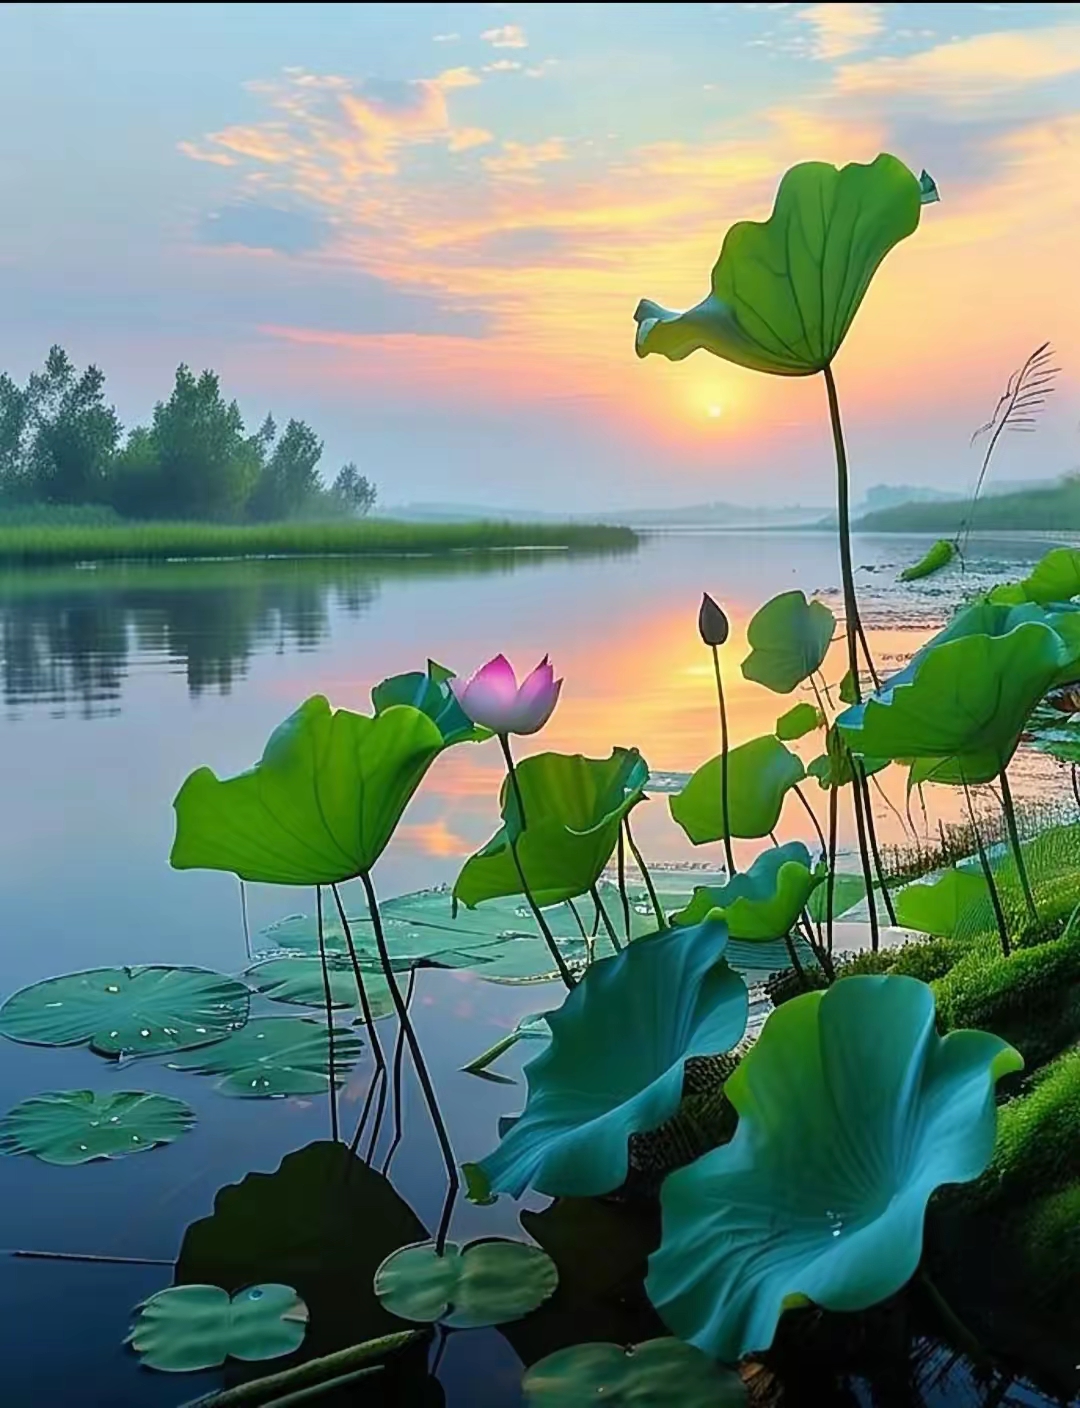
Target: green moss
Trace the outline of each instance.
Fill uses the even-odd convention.
[[[1032,1282],[1037,1285],[1041,1300],[1068,1298],[1074,1302],[1080,1290],[1080,1181],[1036,1200],[1034,1204],[1015,1220],[1014,1233],[1017,1243],[1025,1249],[1025,1257],[1033,1273]]]
[[[998,1116],[998,1135],[992,1165],[980,1182],[980,1199],[1020,1201],[1067,1186],[1080,1168],[1080,1051],[1074,1050],[1059,1058],[1040,1073],[1027,1092],[1001,1106]]]

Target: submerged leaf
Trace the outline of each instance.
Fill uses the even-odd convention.
[[[801,761],[772,734],[734,747],[728,755],[728,812],[732,837],[756,839],[766,836],[775,828],[781,812],[785,795],[805,775]],[[720,840],[724,834],[724,821],[721,800],[721,760],[719,755],[698,768],[680,793],[671,797],[669,804],[672,816],[694,845]]]
[[[819,708],[806,702],[800,702],[787,711],[776,720],[775,735],[783,741],[794,741],[826,724],[825,716]]]
[[[950,564],[956,554],[956,544],[952,540],[942,539],[935,542],[919,561],[900,572],[900,580],[904,582],[919,580],[935,574]]]
[[[733,1140],[666,1178],[662,1191],[663,1241],[650,1263],[646,1292],[673,1333],[728,1363],[771,1345],[784,1305],[808,1300],[830,1310],[859,1311],[899,1291],[919,1265],[927,1200],[938,1185],[971,1181],[987,1167],[996,1139],[995,1082],[1023,1064],[1017,1051],[985,1032],[957,1031],[941,1039],[935,1032],[933,994],[926,985],[904,976],[856,976],[790,1000],[771,1014],[760,1037],[725,1086],[739,1119]]]
[[[897,925],[941,937],[951,937],[974,910],[984,908],[989,902],[989,890],[985,877],[980,873],[950,868],[932,882],[916,881],[893,893]]]
[[[387,1257],[373,1278],[375,1294],[387,1310],[405,1320],[426,1323],[439,1322],[451,1328],[470,1329],[521,1319],[542,1304],[556,1290],[558,1275],[554,1262],[540,1248],[521,1242],[491,1239],[472,1242],[462,1249],[448,1241],[441,1256],[432,1240],[405,1247]]]
[[[232,1297],[218,1286],[190,1284],[165,1288],[137,1307],[136,1319],[126,1341],[139,1354],[144,1367],[166,1372],[189,1372],[221,1366],[229,1357],[249,1362],[279,1358],[295,1352],[304,1340],[308,1319],[308,1309],[289,1285],[265,1284],[248,1287]]]
[[[216,1088],[226,1094],[251,1098],[315,1094],[329,1089],[330,1048],[327,1027],[320,1021],[303,1017],[270,1017],[249,1020],[246,1026],[212,1047],[170,1062],[171,1068],[223,1076]],[[362,1049],[361,1038],[353,1031],[334,1027],[334,1072],[337,1085],[343,1083]]]
[[[561,1350],[532,1365],[526,1372],[522,1384],[525,1408],[592,1408],[597,1402],[629,1408],[740,1408],[747,1402],[744,1385],[736,1372],[717,1365],[697,1348],[672,1338],[661,1338],[630,1346],[599,1343],[576,1344]]]
[[[796,841],[761,852],[747,871],[741,872],[719,887],[696,887],[689,905],[671,916],[671,923],[678,925],[702,923],[714,910],[725,921],[731,940],[768,941],[784,938],[796,923],[811,894],[825,879],[825,872],[814,873],[809,851],[803,843]]]
[[[832,611],[821,602],[808,600],[802,591],[790,591],[777,596],[760,608],[749,624],[747,638],[752,653],[741,664],[744,677],[762,684],[774,692],[788,694],[820,668],[831,644],[836,622]]]
[[[0,1153],[33,1155],[44,1162],[66,1166],[81,1164],[92,1160],[116,1158],[174,1141],[195,1123],[195,1113],[179,1099],[145,1092],[98,1092],[79,1090],[42,1094],[23,1101],[0,1119]]]

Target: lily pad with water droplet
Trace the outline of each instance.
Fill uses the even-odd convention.
[[[746,1392],[740,1377],[731,1370],[718,1365],[699,1349],[673,1338],[661,1338],[628,1347],[603,1343],[578,1344],[559,1350],[529,1367],[522,1381],[525,1408],[592,1408],[597,1402],[624,1408],[739,1408],[746,1403]]]
[[[79,1090],[41,1094],[23,1101],[0,1119],[0,1152],[8,1154],[30,1154],[47,1163],[69,1166],[141,1152],[173,1141],[193,1127],[195,1114],[185,1103],[172,1097],[146,1092],[98,1092]]]
[[[325,993],[322,964],[318,955],[292,955],[265,960],[251,967],[245,975],[260,993],[273,1000],[302,1006],[325,1007]],[[326,956],[332,1008],[361,1007],[355,973],[348,955],[331,953]],[[363,976],[365,990],[374,1019],[384,1017],[394,1010],[387,983],[382,974],[366,972]]]
[[[270,1360],[294,1353],[302,1343],[308,1326],[308,1309],[292,1287],[271,1283],[244,1288],[233,1296],[218,1286],[190,1284],[170,1287],[155,1294],[136,1308],[136,1319],[126,1340],[139,1355],[144,1367],[165,1372],[192,1372],[222,1365],[229,1357],[247,1362]]]
[[[159,1054],[207,1045],[243,1026],[248,1016],[250,991],[242,982],[218,973],[194,967],[147,966],[95,969],[48,979],[14,993],[0,1009],[0,1034],[21,1042],[60,1046],[87,1043],[101,1055]]]
[[[557,1288],[558,1274],[554,1261],[540,1248],[519,1242],[493,1239],[472,1242],[463,1248],[448,1241],[441,1256],[432,1240],[401,1248],[386,1259],[378,1269],[374,1279],[375,1293],[385,1309],[403,1319],[423,1323],[439,1322],[453,1328],[478,1328],[521,1319],[547,1300]]]
[[[288,1016],[251,1019],[245,1027],[208,1049],[199,1051],[169,1063],[172,1068],[222,1076],[216,1087],[225,1094],[251,1098],[313,1094],[328,1090],[330,1049],[326,1024],[313,1018]],[[362,1050],[361,1038],[353,1031],[335,1027],[333,1053],[336,1084],[341,1084]]]

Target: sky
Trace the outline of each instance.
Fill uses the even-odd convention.
[[[253,427],[266,412],[308,419],[324,439],[327,471],[349,458],[376,481],[383,504],[433,501],[577,511],[714,502],[829,504],[833,472],[822,378],[780,379],[741,370],[700,351],[679,365],[633,355],[633,310],[642,296],[677,309],[699,301],[729,224],[768,216],[779,177],[798,160],[869,161],[882,149],[935,176],[942,196],[878,272],[836,363],[856,493],[882,481],[964,490],[979,466],[971,432],[987,418],[1013,366],[1049,338],[1063,374],[1038,432],[1004,441],[995,476],[1040,481],[1080,467],[1080,4],[34,4],[0,4],[0,367],[23,379],[55,342],[101,367],[125,425],[145,421],[180,363],[215,369]]]

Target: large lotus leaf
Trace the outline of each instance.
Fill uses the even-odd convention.
[[[511,836],[516,837],[518,857],[532,895],[544,907],[583,895],[597,882],[615,850],[622,819],[642,797],[649,771],[637,750],[616,748],[607,760],[544,752],[524,760],[517,769],[525,813],[525,826],[522,830],[513,789],[504,783],[501,800],[504,824],[483,849],[467,860],[454,884],[453,897],[471,908],[485,900],[524,893],[521,880],[511,849]]]
[[[762,852],[747,871],[738,874],[721,887],[696,887],[689,905],[670,917],[675,925],[699,924],[715,909],[725,921],[731,940],[768,941],[785,937],[795,924],[813,891],[825,878],[824,872],[815,874],[808,849],[803,843],[796,841]]]
[[[760,608],[748,626],[747,639],[752,651],[740,666],[744,677],[762,684],[774,692],[788,694],[820,668],[829,648],[835,628],[835,617],[829,608],[819,601],[808,602],[802,591],[790,591],[777,596]]]
[[[1031,620],[999,636],[976,634],[954,638],[925,651],[907,682],[889,681],[863,704],[851,707],[838,717],[837,726],[853,752],[898,760],[938,760],[912,772],[913,782],[932,774],[935,781],[981,783],[996,777],[1012,757],[1029,714],[1058,675],[1065,653],[1061,638],[1049,626]]]
[[[183,967],[148,966],[96,969],[45,980],[14,993],[0,1009],[0,1034],[18,1041],[44,1045],[71,1045],[85,1043],[102,1055],[158,1054],[206,1045],[226,1036],[247,1021],[250,991],[239,981],[208,970]]]
[[[168,1063],[175,1069],[222,1076],[216,1088],[226,1094],[245,1097],[294,1096],[328,1091],[329,1085],[330,1046],[326,1024],[308,1017],[286,1017],[253,1018],[242,1028],[214,1046]],[[333,1051],[335,1083],[343,1083],[350,1067],[355,1063],[363,1046],[359,1036],[350,1030],[335,1027]]]
[[[695,1347],[673,1338],[661,1338],[630,1346],[587,1342],[567,1347],[530,1366],[522,1382],[525,1408],[591,1408],[598,1402],[630,1408],[741,1408],[747,1400],[745,1387],[736,1372],[718,1365]]]
[[[932,882],[916,881],[894,893],[894,906],[898,925],[941,937],[950,937],[972,912],[986,907],[990,899],[989,888],[982,873],[950,868]]]
[[[190,1372],[222,1365],[229,1357],[250,1362],[278,1358],[295,1352],[304,1340],[308,1321],[308,1309],[290,1286],[270,1283],[248,1287],[232,1297],[218,1286],[190,1284],[163,1289],[136,1308],[136,1319],[126,1340],[140,1356],[143,1367],[169,1372]]]
[[[449,1241],[440,1255],[431,1241],[405,1247],[391,1254],[377,1270],[374,1280],[375,1293],[385,1308],[402,1319],[424,1323],[439,1322],[451,1328],[467,1329],[494,1325],[523,1318],[554,1293],[559,1278],[554,1261],[541,1249],[522,1242],[490,1239],[473,1242],[462,1248]]]
[[[193,1111],[179,1099],[145,1092],[98,1092],[79,1090],[42,1094],[23,1101],[0,1119],[0,1153],[30,1154],[47,1163],[67,1166],[139,1152],[173,1141],[190,1129],[196,1119]]]
[[[251,1172],[240,1183],[222,1188],[215,1196],[213,1214],[191,1224],[185,1232],[176,1268],[176,1283],[214,1282],[232,1293],[259,1281],[278,1280],[294,1286],[311,1311],[310,1353],[320,1355],[402,1328],[401,1322],[383,1310],[372,1289],[375,1270],[391,1252],[428,1235],[416,1216],[384,1177],[350,1153],[343,1144],[321,1141],[286,1155],[276,1172]]]
[[[723,922],[712,920],[697,926],[670,930],[635,941],[616,955],[593,963],[557,1010],[547,1015],[552,1041],[523,1068],[529,1087],[524,1113],[508,1128],[497,1149],[479,1164],[492,1190],[519,1196],[528,1188],[555,1196],[595,1196],[620,1187],[627,1175],[629,1135],[654,1129],[672,1114],[681,1100],[684,1063],[688,1057],[727,1052],[745,1032],[748,1004],[746,987],[722,959],[728,936]]]
[[[337,883],[369,870],[387,845],[407,803],[445,742],[437,723],[418,709],[398,704],[371,718],[344,710],[333,711],[324,696],[312,696],[272,733],[259,763],[246,772],[222,782],[205,766],[188,776],[174,802],[177,827],[170,863],[177,869],[202,868],[231,871],[247,881],[283,884]]]
[[[739,838],[758,839],[768,835],[777,825],[786,793],[806,775],[800,759],[771,734],[737,746],[728,754],[728,811],[731,835]],[[724,821],[721,803],[721,760],[718,755],[697,769],[681,792],[671,797],[669,803],[672,816],[694,845],[720,840],[724,834]]]
[[[325,988],[322,962],[317,955],[291,955],[286,957],[266,959],[250,968],[245,975],[258,992],[273,1000],[299,1005],[325,1008]],[[332,1007],[361,1007],[361,1001],[351,960],[347,955],[332,953],[327,955],[327,971]],[[387,1015],[394,1009],[387,982],[381,973],[365,972],[363,978],[368,1002],[375,1020]]]
[[[477,728],[463,711],[449,684],[455,673],[429,660],[426,672],[412,672],[386,678],[374,687],[371,698],[376,716],[397,705],[407,705],[421,711],[435,722],[446,745],[469,740],[479,740],[490,736],[487,731]]]
[[[911,1278],[920,1261],[926,1203],[937,1186],[976,1179],[990,1161],[996,1136],[995,1081],[1024,1064],[1018,1053],[994,1035],[968,1030],[936,1035],[933,992],[923,983],[901,976],[855,976],[791,1000],[771,1013],[763,1032],[725,1086],[739,1119],[733,1140],[669,1176],[662,1188],[663,1241],[652,1259],[645,1289],[672,1332],[725,1362],[769,1347],[784,1306],[806,1300],[837,1312],[861,1310],[894,1294]]]
[[[853,909],[864,899],[866,892],[865,878],[861,875],[838,872],[833,878],[832,893],[832,916],[834,921]],[[810,896],[807,903],[807,911],[813,921],[823,923],[827,922],[829,913],[829,888],[827,874],[824,882]]]
[[[1018,584],[1023,591],[1025,599],[1037,603],[1065,602],[1080,595],[1080,553],[1077,549],[1062,547],[1050,550],[1036,565],[1031,573]]]
[[[775,729],[776,736],[783,741],[795,741],[825,724],[825,716],[819,708],[806,702],[799,702],[777,719]]]
[[[850,164],[839,170],[825,163],[809,162],[791,167],[780,183],[772,214],[766,222],[739,222],[729,229],[712,275],[711,294],[691,310],[677,315],[646,299],[636,309],[638,356],[655,352],[678,361],[701,347],[733,363],[777,375],[808,375],[826,368],[839,348],[877,268],[890,249],[917,228],[922,198],[919,180],[897,158],[882,153],[870,165]]]

